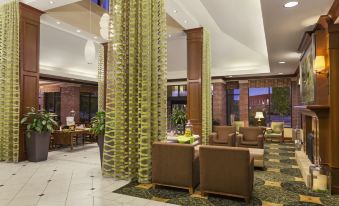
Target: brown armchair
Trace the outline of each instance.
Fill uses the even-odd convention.
[[[213,132],[210,136],[209,134],[209,143],[210,145],[229,146],[235,146],[236,134],[236,127],[234,126],[215,126],[214,129],[214,134]]]
[[[199,156],[197,152],[195,152],[193,145],[187,144],[167,143],[157,142],[152,145],[152,182],[154,186],[158,185],[175,187],[180,188],[188,189],[190,194],[193,194],[193,190],[199,183],[199,178],[200,174],[199,169]]]
[[[240,127],[239,132],[238,136],[237,134],[236,146],[238,147],[255,148],[259,148],[263,149],[264,147],[264,140],[263,135],[262,128],[258,127]]]
[[[252,195],[254,174],[253,170],[254,164],[253,158],[250,156],[249,149],[243,148],[212,146],[200,146],[199,150],[200,160],[200,190],[202,195],[208,193],[225,195],[234,197],[243,198],[248,203]]]

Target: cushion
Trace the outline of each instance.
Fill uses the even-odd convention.
[[[277,138],[282,136],[282,133],[277,134],[279,133],[273,133],[267,134],[266,132],[265,137],[277,137]]]
[[[243,145],[249,145],[254,146],[258,145],[258,142],[256,141],[248,141],[242,140],[241,143]]]
[[[284,123],[282,122],[273,122],[272,121],[271,126],[273,133],[281,133],[284,127]]]

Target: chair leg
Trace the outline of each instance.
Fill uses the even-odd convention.
[[[192,187],[187,190],[189,190],[189,194],[192,195],[194,191],[194,189]]]
[[[156,184],[152,184],[152,189],[156,189]]]

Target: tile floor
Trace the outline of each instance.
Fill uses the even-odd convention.
[[[111,192],[129,183],[126,181],[119,181],[112,178],[104,178],[101,174],[98,148],[95,143],[76,148],[72,153],[68,149],[50,152],[48,160],[40,163],[22,162],[16,164],[0,162],[0,206],[107,206],[164,206],[169,204],[114,193]]]

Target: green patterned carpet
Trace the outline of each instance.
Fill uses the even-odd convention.
[[[189,195],[188,191],[178,189],[163,187],[157,187],[156,189],[152,189],[151,185],[139,184],[137,182],[133,182],[113,192],[142,198],[149,199],[185,206],[222,206],[245,205],[281,206],[315,206],[319,205],[334,206],[339,206],[339,196],[332,196],[325,194],[312,192],[307,189],[297,165],[295,158],[293,144],[286,143],[282,144],[267,143],[265,146],[265,164],[266,168],[264,170],[256,169],[255,172],[255,176],[253,196],[250,204],[245,204],[243,200],[220,196],[209,195],[208,198],[199,196],[199,191],[196,191],[194,195]]]

